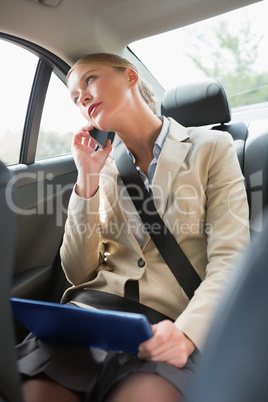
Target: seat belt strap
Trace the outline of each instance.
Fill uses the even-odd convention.
[[[199,287],[201,280],[199,276],[185,255],[174,237],[159,215],[154,204],[153,198],[147,190],[135,166],[131,160],[123,143],[119,143],[114,150],[114,157],[117,168],[125,186],[150,236],[168,266],[190,300],[194,294],[195,290]]]

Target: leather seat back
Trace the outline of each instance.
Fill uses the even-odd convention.
[[[242,171],[244,171],[245,145],[248,135],[248,130],[246,124],[242,122],[233,124],[228,124],[231,119],[231,112],[230,107],[226,93],[222,85],[217,79],[211,78],[206,78],[204,80],[176,87],[166,91],[163,97],[161,107],[161,113],[166,116],[171,117],[181,124],[186,127],[209,126],[210,128],[229,132],[233,138]]]

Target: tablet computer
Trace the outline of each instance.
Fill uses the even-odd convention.
[[[30,331],[39,339],[45,343],[68,345],[82,347],[90,347],[108,350],[119,351],[131,353],[137,353],[139,344],[153,336],[151,326],[146,316],[140,314],[97,309],[83,308],[73,305],[48,302],[17,298],[10,298],[11,308],[15,317]]]

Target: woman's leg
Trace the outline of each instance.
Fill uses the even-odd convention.
[[[24,402],[80,402],[84,400],[85,395],[83,394],[76,393],[66,388],[65,388],[51,380],[47,377],[42,375],[31,378],[23,382],[22,387],[22,391]]]
[[[106,398],[104,402],[146,402],[150,401],[159,402],[181,402],[183,401],[181,393],[168,381],[158,375],[149,373],[138,373],[134,374],[131,374],[114,386]]]

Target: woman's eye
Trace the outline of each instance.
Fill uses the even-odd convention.
[[[95,77],[96,76],[89,76],[87,79],[87,83],[89,84]]]

